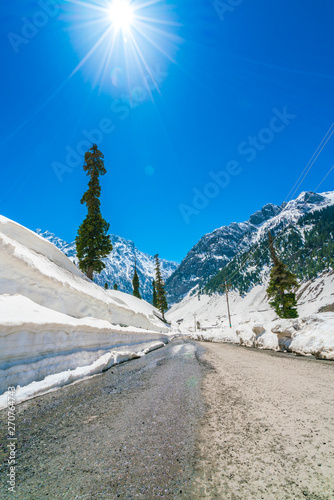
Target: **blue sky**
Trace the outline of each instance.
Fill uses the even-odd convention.
[[[88,183],[82,167],[84,146],[95,140],[105,156],[106,176],[102,177],[102,214],[109,223],[111,232],[132,240],[143,251],[179,262],[202,235],[233,221],[243,221],[269,201],[280,205],[284,201],[333,122],[334,46],[334,5],[332,0],[303,0],[268,2],[263,0],[214,2],[189,0],[161,1],[135,12],[145,18],[140,24],[141,34],[133,26],[131,34],[115,36],[108,16],[87,6],[89,2],[61,2],[60,8],[53,0],[37,2],[23,0],[14,3],[2,2],[0,7],[2,75],[1,82],[1,178],[0,213],[32,229],[48,229],[67,241],[73,240],[86,212],[79,201]],[[315,190],[334,162],[334,133],[296,193],[306,190]],[[334,190],[333,170],[318,191]],[[101,43],[88,59],[83,59],[103,35]],[[90,3],[105,9],[109,1],[95,0]],[[139,8],[146,2],[137,1],[133,4]]]

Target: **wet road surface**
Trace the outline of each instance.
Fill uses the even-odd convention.
[[[199,358],[204,349],[195,343],[175,339],[170,344],[139,359],[116,366],[102,374],[21,404],[17,406],[17,449],[16,494],[7,494],[3,479],[7,471],[3,467],[0,498],[38,499],[153,499],[157,498],[174,499],[190,498],[189,488],[193,479],[196,438],[199,424],[206,410],[199,391],[203,377],[208,370]],[[1,455],[2,463],[8,454],[6,439],[2,439]],[[0,413],[1,425],[6,425],[7,412]]]

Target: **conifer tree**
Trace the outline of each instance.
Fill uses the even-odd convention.
[[[118,290],[118,285],[115,283],[113,287],[114,290]]]
[[[109,288],[109,286],[107,282],[105,282],[104,287],[107,291]]]
[[[140,293],[139,288],[140,284],[139,279],[137,272],[136,263],[136,257],[135,259],[135,267],[134,274],[132,282],[133,286],[133,295],[138,298],[140,299],[142,298]]]
[[[158,254],[154,256],[156,263],[155,272],[156,270],[156,276],[155,283],[157,299],[157,306],[161,313],[164,320],[165,320],[164,312],[167,311],[168,307],[166,296],[165,287],[164,283],[162,279],[160,268],[159,255],[158,257]]]
[[[270,231],[268,235],[271,254],[274,265],[271,271],[269,284],[267,291],[268,296],[272,299],[269,303],[274,309],[277,315],[281,318],[294,318],[298,317],[297,304],[295,293],[292,291],[298,287],[297,277],[287,269],[287,266],[281,262],[276,253],[273,242],[273,241]]]
[[[105,257],[111,252],[112,248],[110,237],[107,233],[109,229],[109,225],[102,217],[100,210],[100,201],[101,187],[99,181],[99,176],[107,174],[103,160],[104,156],[98,149],[96,144],[93,144],[91,148],[85,153],[85,161],[83,168],[89,178],[88,189],[84,194],[81,200],[81,204],[86,204],[88,213],[78,230],[76,241],[76,247],[79,264],[80,269],[85,273],[88,278],[93,279],[93,272],[101,272],[105,265],[101,259]]]
[[[153,291],[153,306],[156,308],[158,308],[157,295],[156,288],[156,284],[154,279],[152,283]]]

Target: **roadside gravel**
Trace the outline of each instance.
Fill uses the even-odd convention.
[[[334,499],[334,362],[323,361],[217,343],[205,343],[206,352],[205,359],[215,368],[204,379],[203,390],[209,410],[202,422],[197,452],[196,477],[190,498],[195,499],[253,500],[268,499],[280,500],[287,499],[327,500]]]
[[[107,372],[17,406],[17,434],[18,442],[16,499],[32,500],[59,499],[122,499],[189,498],[186,491],[193,478],[196,432],[205,410],[199,389],[206,368],[197,360],[197,352],[203,349],[194,343],[178,340],[142,358],[114,367]],[[0,499],[14,498],[12,494],[7,494],[4,482],[6,468],[2,467]],[[6,439],[2,439],[1,454],[1,464],[7,457]],[[6,425],[6,411],[0,412],[1,426]]]

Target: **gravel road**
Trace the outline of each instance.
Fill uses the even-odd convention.
[[[62,499],[119,499],[230,500],[291,499],[326,500],[334,499],[334,363],[223,344],[196,343],[180,339],[144,357],[115,367],[107,372],[17,406],[18,459],[16,494],[7,495],[3,480],[0,497],[29,500]],[[1,464],[8,455],[6,437],[1,446]],[[7,424],[4,410],[0,415],[1,426]],[[5,477],[6,469],[2,468],[1,478]]]
[[[235,500],[288,499],[328,500],[334,498],[334,363],[329,361],[318,361],[314,359],[246,348],[227,344],[205,343],[206,352],[205,359],[215,368],[205,377],[203,389],[208,407],[208,411],[202,423],[197,453],[196,480],[190,498]]]
[[[24,403],[17,406],[17,431],[18,445],[16,494],[7,494],[3,479],[7,471],[2,468],[1,499],[11,498],[28,500],[63,499],[122,499],[189,498],[187,492],[194,473],[195,440],[198,424],[205,410],[199,388],[206,368],[197,358],[202,348],[193,343],[180,340],[172,343],[139,359],[114,367],[103,374]],[[6,440],[2,438],[1,463],[7,457]],[[6,425],[6,411],[0,412],[1,426]]]

